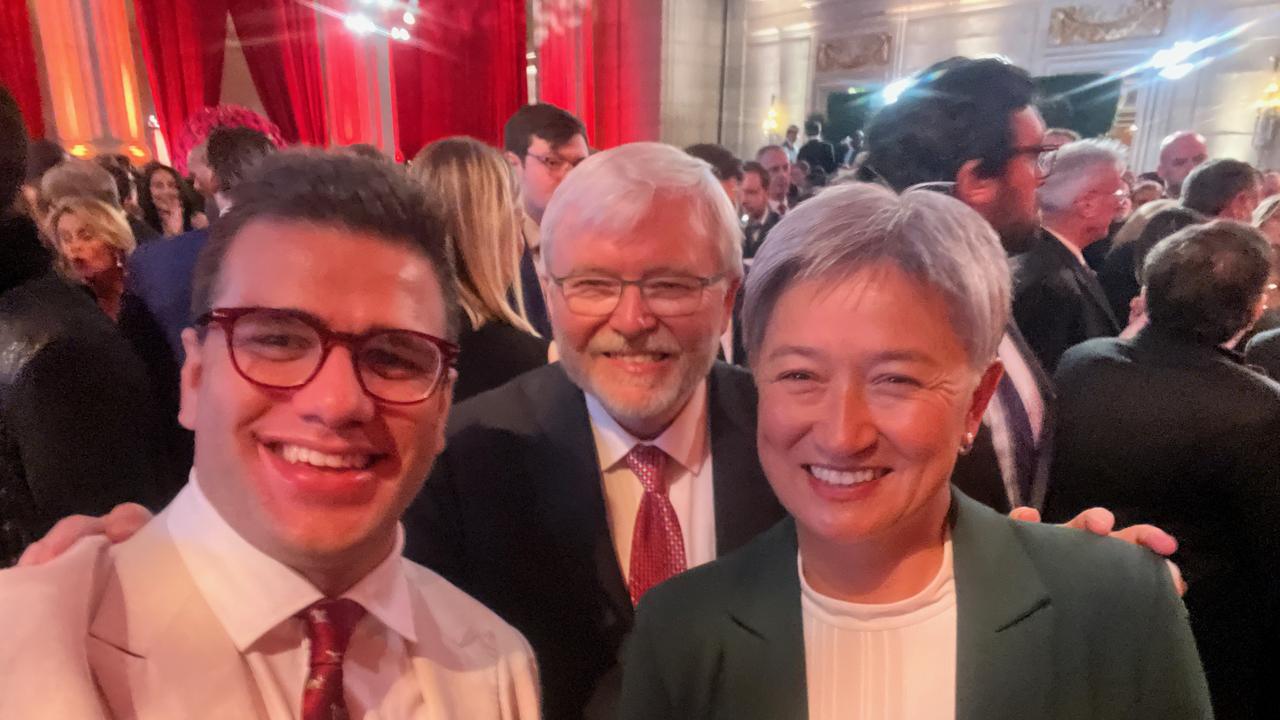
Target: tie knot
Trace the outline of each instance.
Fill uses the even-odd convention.
[[[364,608],[353,600],[342,598],[321,600],[305,608],[299,615],[305,621],[307,633],[310,643],[310,663],[313,667],[319,665],[341,665],[353,631],[356,625],[365,612]]]
[[[664,479],[664,470],[667,457],[666,453],[658,447],[650,445],[637,445],[626,455],[625,460],[629,468],[639,479],[646,492],[657,492],[664,495],[667,489]]]

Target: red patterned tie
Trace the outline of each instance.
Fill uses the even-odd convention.
[[[310,645],[309,674],[303,691],[301,720],[347,720],[343,680],[343,660],[353,629],[365,611],[357,602],[345,599],[328,599],[316,602],[298,614],[305,622]]]
[[[667,454],[656,446],[636,445],[625,458],[626,463],[642,484],[644,491],[636,518],[631,550],[629,588],[632,601],[636,604],[647,590],[686,569],[685,549],[678,517],[669,497],[664,472]]]

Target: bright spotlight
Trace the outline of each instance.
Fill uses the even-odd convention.
[[[897,80],[887,85],[882,92],[883,97],[886,104],[892,104],[898,101],[902,94],[915,85],[915,79],[910,77]]]
[[[364,15],[359,13],[349,14],[344,20],[344,23],[347,28],[354,33],[362,35],[368,34],[376,30],[376,27],[371,19]]]
[[[406,11],[403,16],[403,21],[405,25],[411,26],[415,24],[416,19],[412,12]]]
[[[1184,41],[1179,41],[1169,48],[1156,52],[1151,61],[1151,67],[1162,70],[1183,64],[1201,48],[1199,43]]]
[[[1167,80],[1179,80],[1185,77],[1194,70],[1196,66],[1191,63],[1184,62],[1176,64],[1170,65],[1160,70],[1159,76]]]

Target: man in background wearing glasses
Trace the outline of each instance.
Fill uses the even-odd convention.
[[[585,160],[589,153],[586,129],[581,120],[567,111],[546,102],[522,106],[511,116],[504,127],[503,151],[519,182],[524,214],[522,229],[526,245],[521,264],[521,273],[525,310],[532,325],[545,337],[551,334],[536,266],[540,252],[541,234],[539,227],[553,193],[573,168]]]
[[[448,447],[406,517],[407,556],[438,571],[490,607],[528,637],[538,656],[547,718],[610,717],[619,689],[618,655],[633,622],[633,604],[650,586],[738,547],[779,520],[783,513],[760,470],[755,447],[755,391],[748,373],[715,361],[742,276],[741,233],[732,205],[705,163],[667,145],[637,142],[588,157],[558,188],[541,223],[546,302],[562,360],[457,406],[449,422]]]
[[[1101,285],[1085,261],[1083,250],[1106,237],[1130,190],[1123,177],[1126,167],[1125,147],[1112,140],[1089,139],[1067,144],[1057,151],[1052,173],[1046,176],[1038,192],[1044,230],[1028,251],[1014,259],[1013,317],[1044,368],[1052,374],[1062,354],[1070,347],[1092,338],[1117,336],[1122,328],[1114,315]]]
[[[267,159],[233,190],[233,207],[215,227],[194,274],[192,304],[197,326],[185,330],[180,422],[195,433],[195,459],[190,481],[169,506],[128,540],[109,549],[101,536],[83,541],[56,561],[0,573],[0,611],[13,620],[0,651],[0,717],[246,718],[324,720],[352,717],[536,718],[539,710],[532,651],[516,631],[434,573],[402,559],[399,520],[442,448],[454,374],[456,298],[441,218],[421,189],[386,163],[352,156],[292,150]]]

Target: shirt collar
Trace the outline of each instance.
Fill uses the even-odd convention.
[[[596,442],[601,468],[607,472],[618,465],[636,445],[645,444],[654,445],[662,450],[691,474],[698,475],[707,457],[707,382],[698,385],[688,402],[669,426],[655,439],[648,441],[637,439],[617,423],[593,395],[586,393],[586,403]]]
[[[1047,228],[1046,227],[1045,232],[1068,249],[1077,260],[1082,267],[1088,267],[1087,263],[1082,252],[1079,248],[1067,241],[1057,234]]]
[[[308,606],[325,596],[297,572],[258,549],[238,534],[220,515],[203,492],[193,468],[189,481],[167,510],[167,528],[198,589],[240,652],[245,652],[264,635]],[[403,570],[404,532],[400,527],[394,548],[381,563],[342,596],[356,601],[374,618],[410,643],[416,642],[408,582]]]

